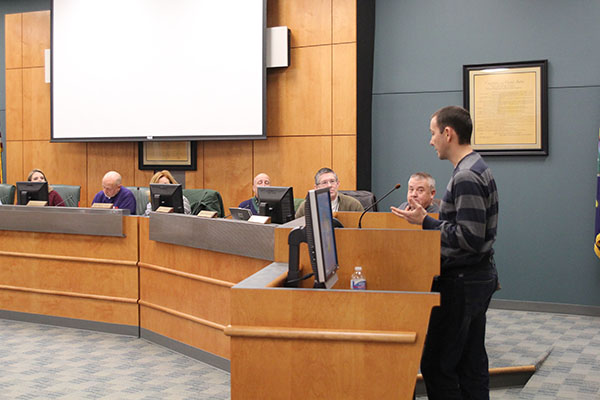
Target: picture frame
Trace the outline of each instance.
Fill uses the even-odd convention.
[[[547,68],[548,60],[463,65],[463,97],[464,107],[470,112],[473,123],[473,130],[471,144],[474,150],[485,155],[499,155],[548,156],[548,101],[547,97],[548,87]]]
[[[196,142],[192,141],[176,142],[178,141],[145,141],[138,144],[138,168],[141,170],[160,170],[164,169],[175,170],[197,170],[197,157]]]

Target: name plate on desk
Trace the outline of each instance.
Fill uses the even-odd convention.
[[[129,210],[111,210],[69,207],[36,207],[4,205],[0,208],[0,230],[11,231],[19,231],[49,233],[74,234],[100,236],[113,236],[124,237],[123,228],[123,216],[131,214]]]
[[[27,204],[27,206],[39,207],[43,207],[47,205],[47,201],[34,200],[30,200]]]
[[[149,224],[149,238],[154,241],[190,247],[272,261],[274,260],[274,246],[276,225],[270,224],[264,225],[235,220],[216,218],[198,218],[192,215],[151,213]]]

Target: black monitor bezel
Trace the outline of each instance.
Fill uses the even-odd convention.
[[[28,202],[32,200],[37,201],[49,201],[48,182],[44,181],[35,181],[37,182],[29,181],[24,181],[20,182],[16,182],[17,198],[17,205],[27,205]],[[23,191],[27,192],[26,193],[24,202],[23,200]]]
[[[150,184],[150,199],[152,211],[156,211],[160,206],[172,207],[174,213],[178,213],[183,214],[184,212],[183,189],[181,184],[158,184]],[[156,195],[160,196],[157,201]],[[165,199],[162,199],[164,195]]]
[[[295,219],[295,212],[293,191],[293,187],[267,186],[257,188],[257,194],[259,205],[259,215],[267,216],[271,217],[271,223],[278,224],[283,224]],[[291,214],[283,215],[283,206],[286,201]]]

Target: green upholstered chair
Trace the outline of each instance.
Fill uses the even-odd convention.
[[[5,205],[10,205],[14,204],[14,201],[16,188],[14,185],[6,184],[0,184],[0,201]]]
[[[65,207],[79,207],[80,199],[80,195],[81,187],[76,185],[51,185],[52,188],[60,195],[63,200]]]
[[[294,198],[294,205],[295,211],[297,211],[300,205],[306,199],[304,198]]]
[[[183,194],[188,200],[190,203],[192,215],[197,215],[201,210],[216,211],[219,217],[224,217],[224,207],[222,198],[219,192],[209,189],[184,189]]]
[[[144,215],[148,202],[149,204],[150,198],[149,193],[150,191],[148,187],[125,187],[132,192],[136,200],[136,215]]]

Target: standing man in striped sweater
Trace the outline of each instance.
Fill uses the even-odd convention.
[[[455,168],[441,203],[439,220],[429,217],[425,209],[413,199],[409,199],[411,211],[392,207],[392,212],[414,224],[420,224],[424,229],[441,231],[441,274],[434,282],[434,290],[441,293],[441,306],[433,308],[421,364],[421,368],[429,399],[489,399],[489,384],[488,361],[485,345],[486,312],[492,296],[498,285],[498,279],[493,257],[493,246],[496,236],[498,216],[498,197],[496,185],[490,169],[478,153],[474,152],[470,145],[472,122],[468,111],[460,107],[450,106],[441,109],[434,113],[430,122],[431,137],[430,142],[437,152],[440,159],[450,161]]]

